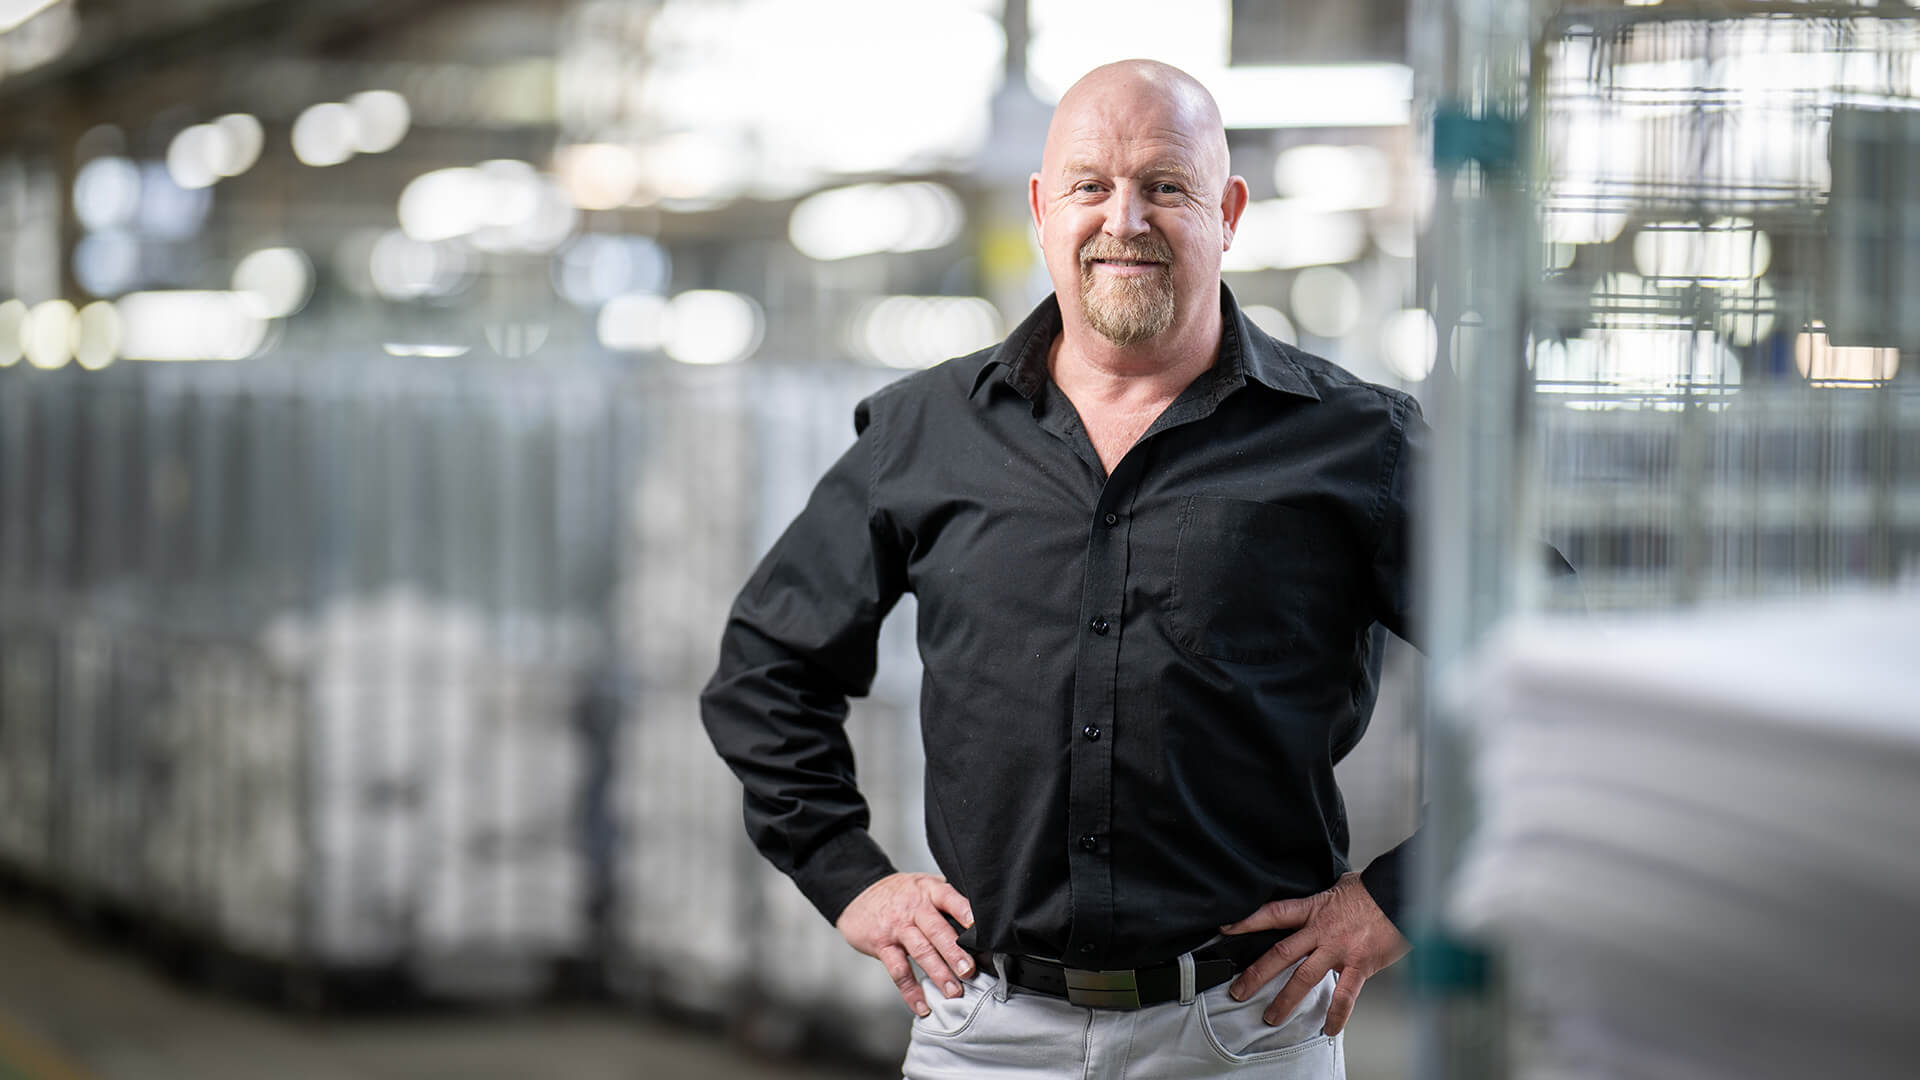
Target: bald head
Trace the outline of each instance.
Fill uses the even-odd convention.
[[[1171,134],[1192,145],[1210,184],[1224,183],[1228,173],[1228,150],[1223,124],[1216,102],[1204,86],[1181,69],[1157,61],[1138,59],[1115,62],[1093,69],[1071,86],[1058,103],[1049,127],[1041,164],[1043,174],[1055,173],[1065,165],[1063,149],[1078,138],[1125,133],[1141,135]]]

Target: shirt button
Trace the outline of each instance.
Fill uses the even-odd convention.
[[[1096,741],[1101,737],[1102,731],[1099,727],[1092,725],[1087,725],[1083,730],[1083,734],[1086,739],[1090,741]]]
[[[1110,628],[1110,622],[1103,616],[1096,616],[1089,624],[1091,630],[1097,635],[1106,635]]]
[[[1090,833],[1079,838],[1079,846],[1084,850],[1090,852],[1095,851],[1098,846],[1098,838]]]
[[[1117,524],[1119,519],[1117,515],[1112,513],[1108,513],[1103,517],[1104,523],[1108,526],[1113,526]]]
[[[1095,946],[1090,943],[1081,945],[1080,952],[1084,954],[1090,954],[1095,951]]]

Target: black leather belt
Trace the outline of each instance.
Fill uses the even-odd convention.
[[[1042,958],[1009,954],[1004,958],[1007,983],[1016,988],[1064,999],[1078,1006],[1113,1009],[1134,1009],[1181,999],[1180,968],[1177,960],[1142,968],[1117,970],[1076,969]],[[1253,941],[1242,939],[1229,949],[1208,948],[1195,954],[1195,994],[1222,984],[1244,969],[1281,935],[1261,935]],[[982,971],[994,970],[991,954],[973,954]],[[1215,955],[1217,949],[1231,955]]]

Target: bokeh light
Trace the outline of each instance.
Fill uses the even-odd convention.
[[[297,159],[310,166],[327,167],[341,164],[354,156],[358,132],[355,113],[348,105],[336,102],[325,102],[308,107],[296,118],[290,133],[291,146]]]
[[[383,153],[396,147],[405,137],[410,129],[412,118],[411,110],[404,96],[392,90],[368,90],[350,96],[346,102],[353,119],[352,147],[357,152],[367,154]]]
[[[75,279],[82,288],[93,295],[103,297],[118,295],[139,284],[141,247],[138,237],[126,229],[112,228],[85,234],[76,245],[72,262],[72,269]]]
[[[73,195],[73,211],[83,226],[94,230],[120,227],[133,222],[140,205],[141,177],[139,167],[126,157],[110,156],[95,157],[81,167],[75,177]]]
[[[84,369],[96,371],[106,368],[114,362],[122,343],[122,328],[118,311],[113,303],[104,300],[91,303],[81,308],[77,314],[74,327],[73,350],[75,358]]]
[[[1290,305],[1301,328],[1318,337],[1332,339],[1344,337],[1357,326],[1363,302],[1361,291],[1351,275],[1337,267],[1319,266],[1300,271],[1290,289]]]
[[[642,293],[614,297],[603,306],[596,319],[596,336],[601,345],[610,350],[628,352],[645,352],[662,348],[667,341],[671,315],[669,300],[657,295]]]
[[[1438,338],[1437,326],[1431,315],[1423,309],[1403,309],[1388,316],[1381,330],[1380,349],[1385,366],[1395,375],[1406,382],[1420,382],[1430,374],[1436,361]]]
[[[553,266],[554,285],[559,294],[580,307],[591,308],[626,293],[658,293],[665,289],[671,273],[671,263],[665,248],[649,237],[588,234],[577,238],[556,257]]]
[[[1297,199],[1313,209],[1324,211],[1372,209],[1388,206],[1392,193],[1392,175],[1386,154],[1371,146],[1312,144],[1288,148],[1276,156],[1274,170],[1275,186],[1282,195]]]
[[[160,361],[227,361],[243,359],[256,353],[267,338],[267,320],[256,312],[249,300],[229,291],[140,291],[121,298],[117,303],[121,326],[121,355],[129,359]]]
[[[694,290],[676,295],[670,303],[670,315],[664,349],[669,356],[682,363],[694,365],[712,365],[738,362],[750,356],[759,345],[764,329],[764,319],[758,304],[742,294],[721,290]]]
[[[944,185],[929,183],[876,184],[830,189],[810,196],[796,205],[789,220],[789,237],[797,250],[814,259],[828,261],[886,252],[907,252],[940,248],[956,240],[966,223],[965,209],[958,196]]]
[[[212,125],[221,137],[218,153],[210,162],[215,172],[224,177],[234,177],[246,172],[257,162],[264,146],[264,131],[258,118],[246,113],[231,113],[219,117]]]
[[[298,312],[311,296],[314,280],[311,260],[299,249],[287,247],[272,247],[255,251],[239,261],[232,275],[232,290],[252,303],[257,314],[265,318],[282,318]]]
[[[1279,309],[1270,305],[1260,304],[1243,305],[1242,313],[1265,333],[1286,344],[1298,346],[1297,331],[1291,319]]]
[[[10,367],[18,363],[24,355],[24,333],[30,311],[25,303],[17,299],[9,299],[0,303],[0,368]]]
[[[999,312],[988,300],[976,297],[926,296],[890,296],[864,305],[853,321],[851,341],[858,356],[885,366],[906,369],[922,368],[993,345],[1003,333]]]
[[[587,210],[607,210],[624,205],[636,195],[641,177],[641,165],[638,155],[628,146],[602,143],[590,143],[564,146],[555,154],[554,169],[562,186],[577,207]]]
[[[64,299],[53,299],[35,305],[28,313],[21,334],[24,353],[30,364],[42,370],[55,370],[64,366],[72,359],[76,316],[74,305]]]

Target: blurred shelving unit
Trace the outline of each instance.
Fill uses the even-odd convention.
[[[1910,163],[1920,151],[1920,24],[1911,8],[1864,3],[1660,2],[1609,4],[1490,1],[1415,7],[1413,55],[1437,172],[1435,212],[1420,251],[1419,296],[1436,315],[1437,360],[1427,399],[1441,438],[1428,486],[1430,778],[1434,841],[1422,879],[1433,912],[1454,893],[1460,856],[1474,848],[1484,806],[1512,795],[1483,785],[1481,746],[1494,740],[1458,690],[1492,627],[1515,614],[1576,612],[1643,617],[1910,583],[1920,569],[1920,402],[1912,299],[1920,193]],[[1634,1056],[1565,1058],[1568,1042],[1540,1036],[1541,1025],[1579,1026],[1582,1016],[1542,1017],[1531,1000],[1506,1000],[1506,984],[1539,976],[1540,951],[1497,956],[1456,937],[1436,915],[1421,982],[1433,992],[1422,1035],[1424,1076],[1616,1075]],[[1546,573],[1535,538],[1555,544],[1578,569],[1577,584]],[[1666,1062],[1676,1075],[1751,1075],[1680,1057]],[[1703,667],[1699,700],[1721,691]],[[1483,902],[1497,882],[1472,883]]]

